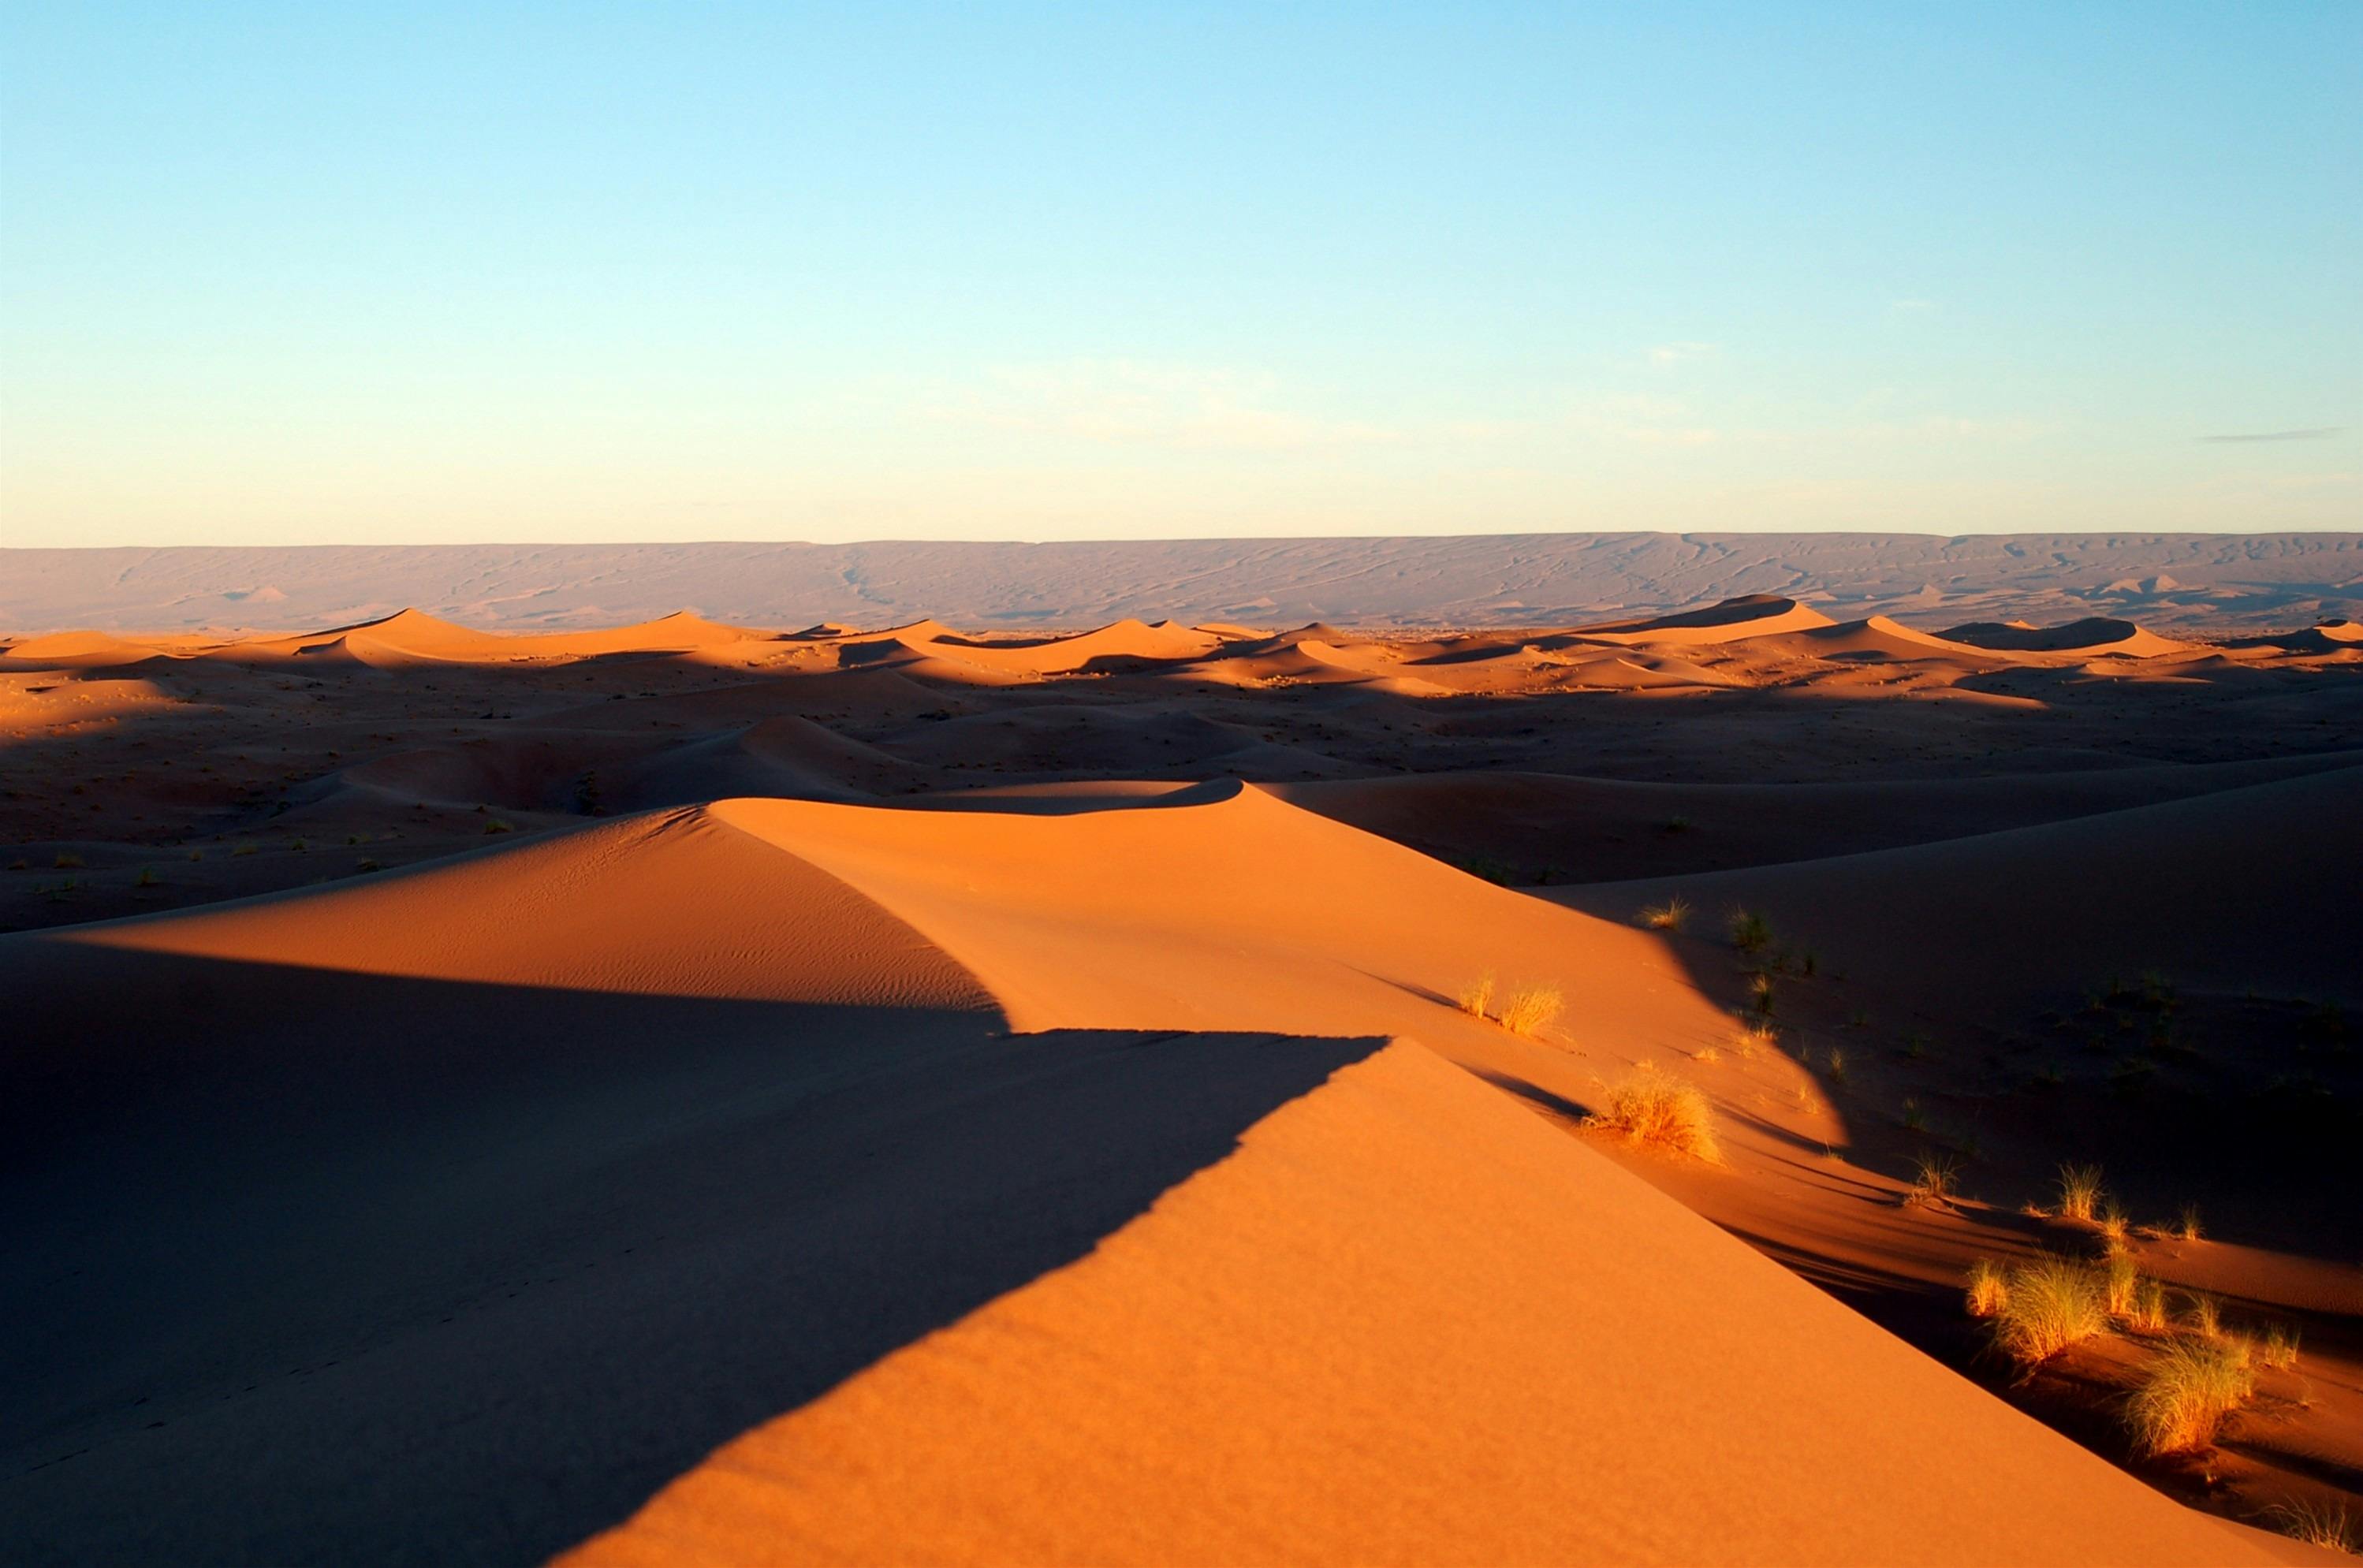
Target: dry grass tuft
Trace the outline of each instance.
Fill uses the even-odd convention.
[[[1932,1152],[1925,1152],[1916,1157],[1914,1178],[1904,1193],[1903,1202],[1906,1207],[1934,1207],[1947,1204],[1955,1198],[1958,1174],[1958,1163],[1951,1157]]]
[[[2014,1268],[2008,1275],[2004,1301],[1993,1320],[1994,1342],[2023,1368],[2030,1370],[2069,1346],[2105,1331],[2108,1325],[2102,1284],[2091,1267],[2072,1259],[2047,1256]]]
[[[2268,1329],[2256,1352],[2256,1359],[2260,1365],[2270,1370],[2284,1371],[2293,1369],[2299,1355],[2300,1337],[2296,1330],[2275,1326]]]
[[[2121,1253],[2109,1259],[2102,1271],[2104,1308],[2112,1318],[2129,1320],[2133,1317],[2141,1277],[2131,1257]]]
[[[2221,1337],[2222,1330],[2220,1303],[2213,1297],[2199,1292],[2188,1293],[2185,1325],[2191,1334],[2212,1342]]]
[[[2143,1452],[2155,1455],[2204,1449],[2213,1443],[2223,1419],[2253,1394],[2254,1376],[2243,1358],[2228,1345],[2182,1338],[2165,1346],[2148,1364],[2128,1403],[2127,1420]]]
[[[2058,1171],[2058,1212],[2063,1219],[2091,1222],[2102,1193],[2101,1169],[2096,1165],[2063,1165]]]
[[[1753,1059],[1761,1055],[1777,1049],[1779,1044],[1779,1029],[1768,1020],[1744,1024],[1736,1037],[1736,1048],[1743,1058]]]
[[[1728,918],[1728,927],[1734,945],[1743,954],[1753,954],[1767,946],[1771,939],[1769,925],[1760,914],[1742,908],[1734,908]]]
[[[1587,1125],[1623,1132],[1631,1141],[1657,1144],[1710,1161],[1720,1157],[1712,1129],[1711,1109],[1702,1092],[1666,1075],[1653,1065],[1646,1063],[1610,1087],[1602,1108],[1587,1120]]]
[[[1991,1260],[1980,1258],[1973,1264],[1968,1273],[1966,1293],[1967,1309],[1973,1318],[1991,1319],[2002,1309],[2008,1297],[2008,1285],[2004,1271]]]
[[[2202,1239],[2202,1230],[2200,1211],[2197,1204],[2184,1204],[2180,1209],[2175,1231],[2176,1236],[2186,1242],[2194,1242]]]
[[[1559,1015],[1562,1008],[1562,994],[1553,987],[1528,986],[1503,994],[1498,993],[1495,977],[1489,971],[1463,987],[1454,1002],[1459,1010],[1472,1017],[1494,1022],[1522,1035],[1536,1036]]]
[[[2163,1334],[2169,1326],[2166,1286],[2155,1278],[2136,1281],[2130,1308],[2125,1314],[2126,1325],[2135,1331],[2149,1334]]]
[[[1496,1021],[1515,1033],[1536,1037],[1559,1016],[1562,1009],[1562,994],[1555,988],[1530,986],[1514,991],[1503,1001],[1495,1016]]]
[[[1683,899],[1675,895],[1661,904],[1645,907],[1640,912],[1640,922],[1647,929],[1679,933],[1683,931],[1691,911],[1691,905]]]
[[[2303,1500],[2274,1507],[2267,1516],[2280,1533],[2314,1546],[2346,1553],[2363,1555],[2363,1529],[2350,1515],[2346,1505]]]

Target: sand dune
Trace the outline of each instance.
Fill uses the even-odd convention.
[[[594,1555],[695,1560],[773,1541],[782,1558],[951,1558],[1489,1561],[1563,1552],[1677,1562],[1720,1540],[1766,1561],[1900,1550],[1907,1560],[1974,1562],[2132,1540],[2148,1561],[2277,1560],[2081,1454],[1628,1178],[1458,1066],[1543,1073],[1550,1053],[1461,1017],[1437,998],[1481,958],[1596,988],[1583,1028],[1612,1039],[1705,1025],[1716,1011],[1641,933],[1545,907],[1235,785],[1093,812],[915,812],[761,800],[642,816],[366,883],[0,943],[0,966],[44,1008],[11,1043],[10,1132],[33,1245],[16,1264],[49,1284],[15,1377],[40,1398],[11,1505],[31,1557],[119,1555],[172,1540],[194,1554],[399,1558],[429,1540],[442,1560],[507,1557],[619,1517],[653,1463],[638,1436],[665,1404],[698,1400],[662,1430],[723,1441],[750,1396],[784,1419],[716,1458]],[[1083,1168],[1126,1194],[1089,1230],[1054,1205],[1048,1240],[996,1224],[997,1255],[1043,1260],[935,1317],[948,1331],[880,1362],[814,1319],[837,1389],[745,1374],[746,1332],[711,1297],[778,1225],[747,1226],[749,1197],[784,1219],[844,1201],[844,1166],[776,1153],[775,1106],[881,1129],[1011,1117],[977,1093],[980,1050],[993,1086],[1086,1071],[1137,1109],[1087,1138]],[[938,1144],[904,1134],[868,1148],[863,1193],[960,1176],[972,1198],[1037,1180],[1038,1142]],[[1273,1075],[1226,1075],[1232,1120],[1164,1087],[1190,1055],[1231,1060],[1244,1048],[1298,1086],[1237,1118]],[[597,1354],[616,1332],[671,1346],[590,1382],[599,1418],[549,1394],[550,1357]],[[835,1311],[875,1314],[916,1269],[961,1275],[951,1238],[838,1286]],[[138,1335],[103,1303],[133,1266],[165,1270],[183,1305]],[[300,1304],[249,1305],[236,1282],[316,1264]],[[160,1227],[194,1205],[218,1250],[220,1269],[194,1266]],[[172,1200],[141,1246],[123,1247],[125,1180]],[[644,1263],[572,1213],[622,1195]],[[169,1507],[128,1516],[113,1504],[132,1474],[175,1477]],[[1198,1177],[1140,1153],[1244,1135],[1238,1153],[1193,1155]],[[129,1025],[170,996],[198,1023],[161,1041]],[[349,1405],[369,1415],[335,1444],[287,1441]],[[520,1483],[564,1454],[569,1481],[526,1507]],[[437,1208],[454,1182],[529,1201]],[[349,1224],[381,1239],[341,1263],[324,1250]],[[79,1215],[104,1200],[114,1242],[99,1256]],[[716,1156],[742,1170],[730,1198],[696,1173]],[[1871,1361],[1876,1398],[1831,1374]],[[292,1180],[312,1195],[293,1209],[259,1193]],[[1419,1419],[1371,1426],[1379,1398]],[[492,1302],[463,1281],[512,1281]],[[993,1045],[995,1018],[1030,1033]]]
[[[1831,619],[1791,599],[1775,595],[1752,594],[1725,600],[1704,609],[1577,627],[1577,635],[1599,640],[1681,646],[1728,642],[1747,637],[1809,630],[1831,625]]]
[[[2088,618],[2063,625],[2041,628],[2022,624],[1980,623],[1954,626],[1940,635],[1946,639],[1995,651],[2149,657],[2177,651],[2183,646],[2158,636],[2129,621],[2103,618]]]

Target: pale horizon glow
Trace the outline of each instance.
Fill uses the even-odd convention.
[[[1800,19],[1785,6],[1200,9],[1188,15],[898,7],[828,16],[770,7],[297,8],[18,5],[0,20],[0,543],[10,546],[1190,537],[1602,531],[2256,532],[2363,527],[2362,7],[2332,4],[2081,11],[2014,4],[1925,17],[1865,6]]]

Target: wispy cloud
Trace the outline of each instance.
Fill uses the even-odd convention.
[[[1004,367],[993,372],[982,386],[936,389],[921,401],[930,417],[1013,430],[1053,434],[1097,443],[1206,449],[1286,451],[1394,441],[1398,433],[1380,425],[1320,416],[1280,406],[1276,380],[1267,375],[1125,360],[1082,360],[1058,364]]]
[[[2329,438],[2341,433],[2344,427],[2306,427],[2265,432],[2216,434],[2194,437],[2196,441],[2208,444],[2284,442]]]
[[[1648,351],[1648,359],[1655,365],[1667,366],[1709,357],[1719,351],[1719,344],[1693,341],[1679,341],[1654,346]]]

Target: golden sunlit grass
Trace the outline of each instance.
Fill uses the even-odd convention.
[[[2133,1316],[2141,1278],[2131,1257],[2122,1253],[2110,1258],[2102,1271],[2102,1287],[2105,1309],[2112,1318],[2129,1319]]]
[[[2095,1209],[2102,1192],[2101,1169],[2096,1165],[2063,1165],[2059,1170],[2058,1190],[2058,1211],[2062,1218],[2089,1222],[2094,1219]]]
[[[2297,1331],[2276,1326],[2267,1330],[2256,1351],[2257,1362],[2267,1369],[2283,1371],[2293,1368],[2298,1358],[2300,1340]]]
[[[1691,905],[1681,897],[1675,895],[1661,904],[1645,907],[1640,912],[1640,922],[1647,929],[1673,933],[1683,931],[1691,911]]]
[[[2214,1297],[2202,1293],[2192,1292],[2188,1297],[2188,1306],[2184,1320],[2185,1327],[2194,1335],[2211,1341],[2221,1337],[2222,1331],[2220,1305]]]
[[[2095,1217],[2095,1221],[2107,1255],[2113,1259],[2124,1254],[2129,1245],[2129,1221],[2120,1208],[2113,1202],[2103,1204]]]
[[[1464,985],[1456,999],[1456,1005],[1461,1012],[1481,1019],[1491,1019],[1495,977],[1489,972]]]
[[[1971,1317],[1990,1320],[2001,1311],[2007,1298],[2008,1289],[2004,1270],[1991,1260],[1980,1258],[1972,1264],[1968,1272],[1965,1294],[1967,1309]]]
[[[2200,1211],[2196,1204],[2185,1204],[2180,1209],[2174,1233],[2182,1241],[2194,1242],[2202,1239],[2202,1230]]]
[[[1558,1017],[1562,1008],[1562,994],[1553,987],[1525,987],[1512,993],[1502,1005],[1495,1020],[1513,1032],[1529,1036],[1537,1035]]]
[[[1905,1191],[1903,1200],[1906,1207],[1935,1207],[1948,1203],[1955,1198],[1959,1165],[1952,1157],[1927,1151],[1917,1156],[1914,1179]]]
[[[1750,1059],[1777,1049],[1779,1043],[1779,1029],[1768,1020],[1743,1024],[1736,1038],[1736,1048],[1743,1058]]]
[[[1561,993],[1554,987],[1528,986],[1503,994],[1490,971],[1463,987],[1455,1000],[1457,1010],[1472,1017],[1493,1022],[1522,1035],[1536,1036],[1560,1014],[1563,1003]]]
[[[2025,1369],[2031,1369],[2069,1346],[2105,1331],[2108,1324],[2102,1283],[2091,1268],[2072,1259],[2047,1256],[2013,1268],[2007,1276],[2004,1298],[1992,1320],[1995,1344]]]
[[[2280,1533],[2318,1547],[2353,1554],[2363,1554],[2363,1532],[2344,1504],[2302,1500],[2274,1507],[2267,1515]]]
[[[2128,1328],[2147,1334],[2164,1333],[2169,1326],[2166,1286],[2156,1279],[2141,1279],[2136,1282],[2130,1309],[2124,1316]]]
[[[2146,1367],[2127,1406],[2126,1419],[2143,1452],[2154,1455],[2203,1449],[2213,1444],[2224,1419],[2252,1394],[2255,1381],[2244,1357],[2230,1345],[2194,1339],[2180,1339],[2163,1347]]]
[[[1702,1091],[1670,1077],[1651,1064],[1645,1064],[1609,1088],[1601,1109],[1586,1120],[1588,1125],[1620,1132],[1634,1142],[1652,1143],[1711,1161],[1720,1157],[1713,1132],[1711,1110]]]

